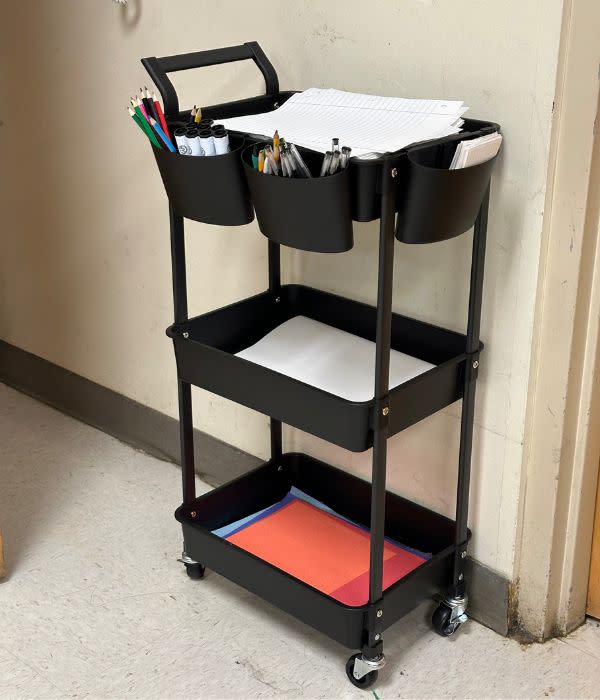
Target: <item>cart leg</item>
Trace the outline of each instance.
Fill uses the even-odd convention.
[[[183,503],[191,503],[195,498],[195,475],[194,452],[192,406],[191,387],[189,383],[179,380],[179,403],[182,483]],[[192,579],[197,580],[203,578],[205,569],[203,565],[190,558],[186,551],[186,546],[184,540],[182,555],[178,561],[184,564],[187,575]]]
[[[382,165],[382,191],[379,242],[379,273],[378,278],[374,407],[373,424],[373,459],[372,464],[369,602],[365,623],[362,653],[353,655],[348,661],[346,667],[347,676],[354,686],[365,689],[374,684],[380,670],[385,664],[382,634],[384,626],[383,585],[383,559],[384,547],[387,449],[390,415],[389,392],[389,373],[391,336],[395,207],[396,177],[397,171],[390,162]]]
[[[195,498],[195,476],[192,409],[191,385],[179,378],[178,383],[178,396],[180,427],[181,462],[182,474],[182,500],[184,504],[192,502]],[[170,222],[172,277],[174,312],[175,324],[187,320],[188,313],[187,298],[186,266],[184,224],[183,218],[177,215],[170,205]],[[182,554],[179,560],[184,564],[189,577],[195,579],[202,578],[205,568],[186,554],[186,547],[184,541]]]
[[[474,229],[466,348],[467,360],[465,370],[463,404],[462,404],[456,515],[455,550],[452,581],[449,590],[434,612],[432,621],[435,630],[443,636],[450,636],[468,619],[466,613],[468,601],[466,590],[465,571],[468,537],[468,514],[476,385],[480,361],[479,357],[480,343],[480,328],[488,213],[490,192],[488,186]]]

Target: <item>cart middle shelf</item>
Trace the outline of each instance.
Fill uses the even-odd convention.
[[[285,285],[274,291],[268,291],[217,310],[171,326],[167,332],[174,342],[179,378],[352,451],[360,452],[372,447],[374,427],[380,419],[381,405],[376,412],[374,398],[376,311],[374,307],[302,285]],[[389,410],[389,435],[395,434],[463,397],[466,337],[455,332],[397,314],[392,315]]]

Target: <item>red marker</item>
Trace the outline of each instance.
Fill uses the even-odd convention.
[[[153,92],[152,97],[156,111],[158,115],[160,123],[166,135],[170,138],[171,137],[161,105],[159,101],[156,96],[156,92]]]

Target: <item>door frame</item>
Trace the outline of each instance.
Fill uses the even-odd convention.
[[[599,123],[600,4],[595,0],[565,0],[558,68],[545,207],[530,371],[513,595],[509,624],[514,635],[532,641],[569,633],[585,619],[600,446],[600,380],[599,333],[600,305],[600,248],[598,244],[600,203],[600,127]]]

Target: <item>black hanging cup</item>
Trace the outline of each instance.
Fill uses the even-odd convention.
[[[396,238],[404,243],[418,244],[442,241],[458,236],[471,228],[474,224],[490,180],[497,156],[481,164],[460,169],[449,170],[456,144],[447,143],[412,149],[407,153],[407,160],[399,186],[399,204],[396,231]]]
[[[242,160],[260,230],[268,238],[277,243],[311,252],[334,253],[348,251],[353,247],[353,234],[350,198],[350,168],[325,177],[318,177],[323,156],[315,152],[302,150],[302,156],[314,178],[289,178],[270,174],[266,175],[254,169],[252,165],[252,146],[244,150]]]
[[[250,197],[240,158],[244,143],[243,138],[230,136],[230,152],[221,155],[211,156],[188,156],[153,147],[154,154],[166,192],[176,214],[204,223],[231,226],[247,224],[254,218]]]

